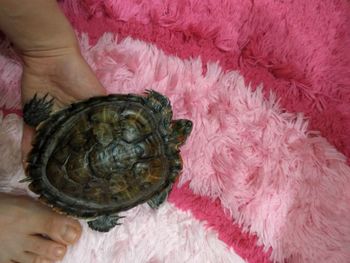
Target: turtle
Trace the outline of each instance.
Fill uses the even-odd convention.
[[[40,97],[36,95],[23,107],[23,119],[26,124],[35,128],[35,136],[27,160],[25,181],[30,182],[28,188],[38,195],[39,200],[58,212],[86,221],[91,229],[101,232],[107,232],[119,224],[120,213],[141,204],[146,203],[153,209],[159,208],[166,199],[183,167],[180,148],[186,141],[192,130],[193,125],[192,121],[185,119],[173,120],[172,106],[168,98],[160,93],[153,90],[147,90],[142,94],[113,94],[94,97],[73,103],[66,107],[57,111],[53,111],[54,99],[47,95]]]

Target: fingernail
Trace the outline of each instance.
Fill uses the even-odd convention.
[[[40,263],[51,263],[53,262],[46,259],[42,259],[41,258]]]
[[[77,234],[76,230],[72,227],[70,226],[66,226],[64,231],[63,234],[63,239],[68,242],[71,243],[72,243],[76,240],[77,236]]]
[[[64,253],[65,253],[65,249],[61,247],[56,247],[58,248],[55,248],[54,252],[55,256],[60,258],[63,257]]]

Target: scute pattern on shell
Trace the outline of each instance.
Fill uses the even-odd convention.
[[[40,199],[52,206],[57,210],[75,216],[85,218],[111,214],[126,210],[148,200],[161,192],[173,182],[182,168],[182,163],[178,148],[181,132],[177,131],[176,121],[172,121],[172,113],[170,103],[166,98],[159,94],[151,91],[151,96],[145,97],[131,94],[125,95],[112,95],[94,98],[73,104],[68,108],[55,113],[37,128],[36,140],[33,144],[33,149],[29,156],[27,173],[31,180],[30,189],[34,192],[40,194]]]

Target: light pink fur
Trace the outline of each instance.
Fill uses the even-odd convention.
[[[236,72],[225,72],[216,64],[208,64],[206,74],[202,75],[202,64],[200,59],[184,60],[167,56],[155,47],[129,38],[117,43],[112,35],[106,35],[94,46],[90,46],[86,37],[82,41],[82,51],[109,92],[140,92],[151,87],[169,96],[174,108],[174,118],[191,118],[194,122],[194,131],[187,144],[183,147],[184,169],[180,182],[189,181],[191,189],[197,194],[220,200],[224,209],[248,231],[258,234],[259,242],[267,248],[272,247],[272,257],[275,261],[282,262],[286,259],[292,263],[311,262],[326,263],[345,262],[350,258],[350,194],[348,190],[350,186],[350,169],[346,164],[346,158],[317,133],[307,132],[307,123],[302,116],[285,112],[280,109],[273,95],[266,101],[260,89],[254,92],[245,86],[243,78]]]
[[[19,109],[21,101],[20,84],[20,75],[22,72],[22,66],[18,58],[15,54],[13,50],[11,49],[8,41],[0,38],[0,95],[0,107],[4,108],[13,109]]]
[[[194,0],[162,1],[131,1],[101,0],[71,1],[62,1],[63,8],[78,30],[88,31],[92,41],[96,41],[105,31],[119,32],[123,36],[132,35],[156,44],[167,52],[175,54],[183,58],[200,55],[204,60],[218,60],[225,69],[239,69],[245,77],[246,81],[252,81],[254,87],[261,82],[265,83],[264,91],[274,90],[283,106],[290,111],[303,111],[310,119],[312,128],[320,130],[325,137],[349,157],[350,137],[348,131],[350,127],[349,96],[349,64],[350,59],[349,44],[349,5],[347,1],[333,0],[320,2],[316,0],[277,1],[244,1],[240,0],[220,1],[198,1]],[[7,92],[3,99],[7,106],[19,105],[18,89],[8,90],[8,88],[19,86],[4,82],[0,89]],[[14,71],[11,69],[4,72],[5,79],[10,80]],[[205,218],[213,224],[215,219]]]

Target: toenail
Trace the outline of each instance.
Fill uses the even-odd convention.
[[[70,226],[66,226],[64,231],[63,234],[63,239],[68,242],[71,243],[75,241],[77,237],[77,232],[74,228]]]
[[[61,247],[56,247],[58,248],[55,248],[54,252],[55,256],[60,258],[63,257],[64,253],[65,253],[65,249]]]

